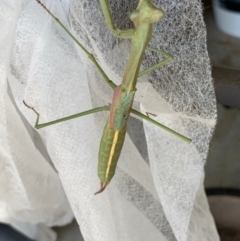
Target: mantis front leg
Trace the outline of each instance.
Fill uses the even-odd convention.
[[[113,22],[113,20],[110,11],[109,6],[107,0],[100,0],[100,2],[103,14],[104,14],[105,21],[108,27],[111,31],[114,36],[118,38],[132,38],[134,31],[133,29],[124,30],[120,30],[116,28]]]

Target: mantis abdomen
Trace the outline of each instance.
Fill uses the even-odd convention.
[[[95,194],[102,192],[110,182],[115,173],[116,165],[117,167],[117,162],[119,158],[124,141],[126,132],[126,124],[122,130],[117,130],[117,131],[110,128],[110,124],[108,120],[105,126],[100,144],[99,154],[98,159],[98,176],[100,180],[101,184],[101,189],[96,193]]]
[[[119,158],[124,141],[127,127],[127,122],[132,105],[135,92],[134,91],[128,93],[123,90],[121,85],[115,88],[112,102],[109,116],[103,132],[102,138],[100,144],[99,154],[98,161],[98,175],[100,180],[101,186],[100,190],[96,194],[97,194],[103,191],[111,180],[115,173],[116,166]]]

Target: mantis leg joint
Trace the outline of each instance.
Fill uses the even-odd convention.
[[[92,54],[88,54],[88,56],[90,60],[95,61],[95,59],[93,55]]]

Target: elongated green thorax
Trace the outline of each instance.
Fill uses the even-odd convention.
[[[132,46],[129,59],[125,70],[122,82],[122,90],[129,93],[135,90],[135,88],[139,71],[142,61],[145,50],[148,44],[152,37],[153,23],[159,21],[163,17],[164,13],[162,10],[156,7],[148,0],[141,0],[138,5],[137,9],[131,13],[130,18],[133,21],[136,28],[132,38]]]

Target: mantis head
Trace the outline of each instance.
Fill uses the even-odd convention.
[[[160,21],[163,17],[164,15],[164,11],[161,9],[156,7],[148,0],[140,0],[138,4],[138,5],[137,9],[130,14],[130,19],[135,23],[133,24],[138,25],[141,23],[145,23],[152,24],[152,23]]]

